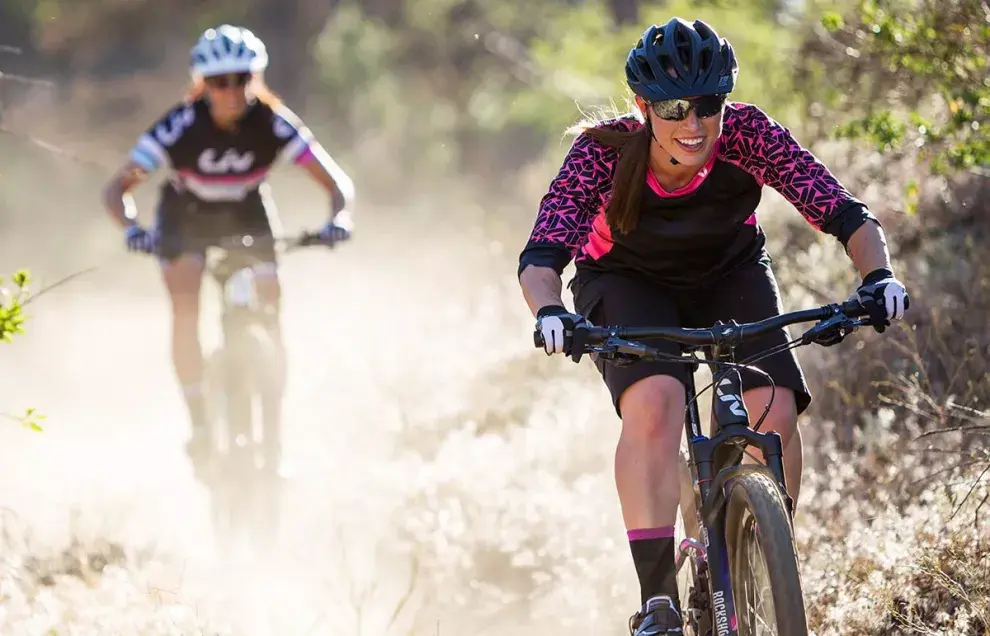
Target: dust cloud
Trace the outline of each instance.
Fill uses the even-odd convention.
[[[192,475],[182,448],[188,428],[170,361],[168,301],[154,259],[125,252],[119,233],[99,208],[99,187],[128,148],[126,136],[105,137],[57,126],[67,107],[49,106],[19,120],[25,135],[40,131],[76,156],[42,148],[20,135],[0,134],[0,269],[30,268],[35,292],[72,273],[85,272],[33,300],[26,329],[0,356],[0,405],[12,415],[34,406],[47,416],[40,435],[10,423],[0,431],[0,494],[8,546],[16,565],[2,584],[18,591],[4,618],[4,633],[41,633],[73,627],[84,633],[387,634],[487,633],[536,634],[553,625],[580,625],[594,633],[620,633],[636,599],[611,476],[611,455],[618,424],[592,367],[546,359],[531,347],[531,320],[515,281],[515,257],[529,227],[494,236],[484,231],[475,202],[449,200],[438,185],[436,197],[399,206],[361,205],[354,240],[334,250],[313,248],[282,257],[283,317],[290,372],[286,398],[284,449],[288,471],[283,552],[251,565],[218,561],[212,551],[206,493]],[[271,181],[286,232],[314,227],[323,220],[324,195],[300,173],[282,167]],[[49,588],[37,583],[32,558],[57,553],[74,541],[79,551],[118,550],[116,561],[91,579],[63,573]],[[205,284],[202,324],[205,348],[217,344],[215,288]],[[150,220],[157,186],[145,184],[137,196],[143,220]],[[137,134],[152,117],[151,111],[119,127]],[[355,174],[360,193],[373,191],[374,182]]]

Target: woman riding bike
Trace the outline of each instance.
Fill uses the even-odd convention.
[[[663,26],[651,25],[628,55],[624,71],[637,108],[630,115],[584,124],[542,202],[528,243],[520,255],[519,276],[524,296],[535,317],[548,354],[570,353],[572,329],[586,321],[596,325],[704,327],[718,320],[755,321],[781,314],[782,308],[763,232],[755,216],[764,183],[778,191],[816,228],[840,240],[863,279],[856,293],[878,331],[903,316],[909,300],[905,288],[893,275],[883,231],[877,219],[835,179],[813,154],[799,145],[787,130],[754,105],[726,101],[739,73],[733,48],[706,23],[673,18]],[[622,423],[615,458],[616,485],[640,586],[642,607],[630,620],[630,633],[641,636],[681,632],[673,533],[679,498],[679,447],[685,404],[686,366],[662,361],[617,366],[596,361]],[[755,363],[776,382],[776,397],[762,427],[781,434],[789,493],[797,501],[802,465],[802,443],[796,420],[812,399],[795,354],[787,350]],[[750,412],[761,412],[769,400],[771,386],[763,376],[743,371],[744,400]],[[783,330],[736,348],[738,360],[789,340]],[[561,272],[574,258],[574,313],[563,307]],[[654,345],[676,356],[677,344],[661,341]]]
[[[241,234],[270,239],[280,226],[265,178],[277,162],[294,162],[330,193],[330,219],[318,234],[328,242],[350,238],[353,183],[296,116],[267,87],[262,76],[269,59],[264,43],[247,29],[224,25],[206,30],[191,51],[191,84],[185,99],[171,109],[140,136],[126,164],[110,179],[102,194],[106,208],[124,230],[126,245],[131,251],[157,251],[172,307],[172,357],[191,420],[192,434],[186,449],[194,463],[209,450],[203,383],[203,361],[198,332],[200,286],[204,271],[204,246],[225,236]],[[251,248],[259,263],[254,269],[260,300],[273,308],[270,328],[278,350],[280,368],[276,370],[276,394],[281,401],[285,370],[278,311],[280,292],[273,241],[261,241]],[[167,165],[170,173],[162,186],[154,228],[148,229],[137,223],[131,190],[150,174]]]

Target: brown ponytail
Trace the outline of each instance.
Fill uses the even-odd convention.
[[[184,100],[187,103],[192,103],[203,97],[205,90],[205,83],[202,77],[198,77],[193,78],[185,93]]]
[[[646,178],[649,161],[651,130],[643,121],[635,109],[634,114],[641,125],[636,130],[628,131],[603,126],[600,118],[597,122],[586,121],[572,128],[571,132],[585,133],[600,143],[618,150],[619,157],[614,170],[612,194],[606,209],[606,219],[610,227],[614,228],[625,234],[635,229],[639,220],[643,186],[646,182]]]
[[[275,110],[283,105],[282,99],[268,87],[261,75],[257,73],[251,86],[252,92],[256,98],[271,109]]]

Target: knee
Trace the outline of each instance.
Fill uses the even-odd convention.
[[[199,344],[198,321],[198,312],[192,307],[189,311],[173,312],[173,342],[181,347],[194,346],[198,348]]]
[[[178,326],[192,322],[194,324],[198,320],[200,285],[202,274],[202,265],[194,257],[183,255],[163,267],[163,276],[168,292],[171,304],[174,323]]]
[[[198,322],[199,310],[199,285],[191,284],[187,285],[171,285],[169,291],[172,310],[173,325],[177,330],[194,328]]]
[[[760,429],[762,431],[774,431],[780,435],[782,443],[786,446],[796,434],[798,417],[795,394],[792,390],[778,387],[775,391],[773,401]],[[745,392],[744,398],[753,426],[758,421],[770,399],[771,391],[769,387],[761,387]]]
[[[652,376],[638,381],[627,389],[620,398],[620,409],[622,416],[622,438],[627,441],[661,445],[675,449],[679,446],[681,431],[680,423],[683,416],[685,401],[683,385],[676,379],[669,376]]]
[[[265,262],[257,265],[253,268],[259,299],[267,305],[273,306],[277,308],[281,297],[281,287],[275,262]]]

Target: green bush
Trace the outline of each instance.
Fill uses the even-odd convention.
[[[622,76],[626,53],[642,33],[643,25],[617,27],[603,2],[591,2],[568,5],[544,1],[492,3],[416,0],[407,2],[398,27],[368,16],[369,9],[356,2],[343,2],[324,31],[317,46],[321,99],[348,124],[341,134],[363,129],[386,139],[389,150],[409,166],[439,172],[457,170],[490,176],[499,165],[512,172],[522,163],[539,157],[548,148],[558,149],[561,133],[582,116],[580,110],[608,106],[613,99],[621,110],[628,92]],[[651,2],[641,4],[642,23],[662,22],[675,15],[703,18],[732,41],[741,63],[742,78],[735,98],[759,104],[785,122],[799,114],[788,71],[790,54],[798,43],[788,30],[769,19],[764,11],[746,4],[696,6],[686,0]]]
[[[833,131],[836,137],[866,138],[884,152],[912,152],[915,148],[934,173],[943,175],[955,170],[990,170],[990,81],[986,72],[990,64],[990,23],[985,2],[976,0],[861,0],[843,15],[836,11],[825,11],[820,18],[821,30],[805,43],[800,68],[804,79],[803,92],[834,110],[854,116]],[[820,88],[819,80],[828,75],[827,89]]]

